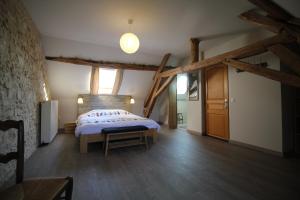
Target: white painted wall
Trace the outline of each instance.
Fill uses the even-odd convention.
[[[68,122],[75,121],[77,116],[77,98],[78,94],[85,94],[89,93],[91,67],[69,64],[52,61],[47,61],[47,67],[50,90],[51,90],[52,98],[59,100],[59,125],[62,129],[64,123]],[[92,44],[67,40],[52,38],[45,36],[43,36],[42,40],[45,53],[48,56],[82,57],[89,59],[126,62],[134,63],[153,64],[159,64],[162,58],[158,56],[149,55],[140,53],[129,55],[122,53],[120,49],[111,48]],[[132,107],[132,112],[139,115],[143,115],[143,103],[145,98],[152,83],[154,72],[148,71],[124,70],[123,79],[119,94],[130,95],[134,98],[136,103]],[[166,123],[166,113],[168,113],[168,102],[166,92],[159,97],[156,105],[154,108],[153,113],[150,117],[155,120]],[[168,61],[168,65],[176,65],[178,59],[173,57]]]
[[[52,99],[55,99],[59,101],[59,127],[62,128],[65,122],[73,122],[76,120],[77,112],[77,98],[78,94],[84,94],[89,93],[90,81],[91,67],[63,63],[51,61],[47,61],[47,73],[49,85],[50,90],[52,95]]]
[[[229,67],[229,91],[230,105],[229,109],[230,133],[230,140],[236,141],[260,147],[278,152],[282,152],[282,131],[281,108],[281,88],[279,83],[266,78],[245,72],[237,74],[235,69]],[[240,36],[234,39],[213,48],[212,48],[205,52],[205,59],[246,45],[269,36],[271,35],[265,32],[259,31],[255,31]],[[253,63],[267,61],[270,68],[279,70],[280,66],[280,62],[273,54],[264,54],[249,59],[246,61]]]
[[[199,70],[199,100],[197,101],[188,101],[187,104],[187,114],[188,112],[187,121],[187,130],[193,131],[193,132],[197,134],[201,134],[202,132],[202,105],[201,86],[201,73]]]
[[[121,88],[120,86],[119,94],[124,95],[130,95],[135,99],[135,103],[132,107],[132,112],[139,115],[143,115],[143,108],[144,100],[151,85],[153,80],[152,77],[154,76],[154,72],[139,71],[133,70],[124,70],[123,78]]]
[[[245,72],[241,73],[236,73],[236,70],[230,67],[229,70],[229,81],[230,107],[229,111],[230,123],[230,140],[239,141],[245,143],[261,147],[282,153],[282,129],[281,106],[281,88],[280,83],[266,78]],[[258,60],[264,62],[268,62],[269,68],[280,70],[280,60],[274,55],[269,53],[259,56],[252,57],[248,62],[252,63]]]
[[[188,98],[186,103],[187,115],[187,130],[191,131],[195,134],[199,134],[199,136],[202,132],[202,105],[201,86],[201,73],[199,70],[199,100],[195,101],[189,101]],[[187,57],[181,64],[182,66],[191,63],[191,61],[190,57]]]

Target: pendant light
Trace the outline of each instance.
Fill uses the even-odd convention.
[[[128,54],[132,54],[136,52],[139,48],[139,40],[137,36],[133,33],[129,32],[123,34],[120,39],[120,46],[123,51]],[[130,28],[134,20],[130,19],[128,21]]]

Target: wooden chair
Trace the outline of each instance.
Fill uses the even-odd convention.
[[[17,138],[17,152],[11,152],[5,155],[0,154],[0,163],[7,163],[12,160],[16,159],[16,185],[10,187],[4,191],[0,193],[1,200],[10,199],[10,200],[17,199],[21,199],[28,200],[26,199],[34,200],[41,199],[45,200],[60,199],[72,200],[73,181],[72,177],[46,178],[42,178],[23,180],[24,164],[24,125],[23,121],[18,121],[9,120],[5,121],[0,121],[0,130],[5,131],[11,129],[18,129]],[[64,197],[61,197],[64,192],[65,192]]]
[[[181,124],[183,124],[183,114],[181,113],[177,113],[177,121]]]

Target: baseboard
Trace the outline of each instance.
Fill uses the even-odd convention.
[[[283,153],[281,152],[279,152],[275,151],[260,147],[254,145],[248,144],[241,142],[233,140],[229,140],[229,143],[235,145],[250,149],[258,151],[269,154],[277,156],[283,157]]]
[[[198,135],[202,135],[202,133],[200,132],[188,129],[187,128],[187,132],[191,133],[189,134]]]

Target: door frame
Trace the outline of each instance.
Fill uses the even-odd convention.
[[[168,97],[169,101],[168,118],[168,125],[170,129],[177,129],[178,125],[177,120],[177,76],[175,76],[175,77],[170,84],[168,88]]]
[[[226,141],[229,141],[230,139],[230,124],[229,111],[230,107],[229,102],[229,88],[228,69],[228,65],[222,64],[218,64],[202,69],[201,72],[201,87],[202,105],[202,134],[203,136],[207,136],[219,139]],[[217,136],[208,135],[207,130],[207,106],[206,102],[207,96],[207,89],[208,91],[206,80],[206,71],[212,68],[219,67],[219,66],[223,66],[226,67],[225,79],[225,83],[224,85],[227,98],[227,108],[228,106],[227,113],[227,117],[228,121],[227,124],[228,134],[228,138],[224,139],[226,138],[217,137]]]

